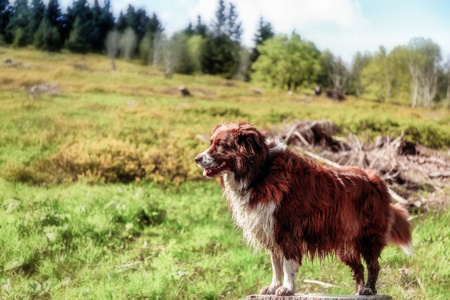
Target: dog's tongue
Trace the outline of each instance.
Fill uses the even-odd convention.
[[[204,169],[203,172],[203,176],[206,177],[208,172],[207,169]]]

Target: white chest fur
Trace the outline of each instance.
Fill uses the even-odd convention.
[[[224,184],[226,196],[231,205],[232,215],[235,222],[238,227],[242,228],[244,237],[248,244],[250,244],[257,249],[266,248],[273,249],[275,245],[274,240],[274,217],[273,215],[277,205],[273,202],[269,202],[269,204],[260,203],[253,207],[250,207],[249,202],[251,191],[242,196],[241,192],[243,185],[235,182],[233,174],[224,174]]]

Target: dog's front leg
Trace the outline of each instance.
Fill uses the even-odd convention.
[[[299,265],[296,260],[288,260],[284,258],[283,261],[283,268],[284,278],[283,285],[276,290],[276,295],[279,296],[285,296],[294,295],[295,291],[295,277],[298,271]]]
[[[271,258],[273,274],[271,285],[263,287],[260,291],[261,296],[262,295],[266,295],[275,294],[276,290],[282,285],[281,278],[282,280],[283,267],[282,265],[283,259],[279,256],[271,252]]]

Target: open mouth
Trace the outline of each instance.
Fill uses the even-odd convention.
[[[227,167],[226,162],[221,163],[218,167],[210,168],[205,168],[203,172],[203,176],[208,177],[213,177],[217,175],[224,170],[228,168]]]

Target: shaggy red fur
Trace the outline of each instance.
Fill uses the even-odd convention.
[[[386,185],[380,177],[372,170],[365,171],[355,167],[324,167],[307,160],[276,142],[266,142],[266,136],[249,123],[238,122],[219,125],[214,130],[209,148],[195,159],[199,166],[205,168],[204,175],[208,177],[221,176],[221,181],[231,210],[238,226],[243,227],[245,237],[255,245],[267,248],[271,253],[274,276],[271,285],[262,289],[261,293],[266,294],[289,295],[294,293],[294,277],[304,255],[321,258],[333,253],[352,270],[358,294],[376,294],[375,287],[380,267],[378,262],[382,249],[390,242],[406,248],[411,247],[411,238],[410,225],[407,220],[408,214],[403,208],[392,204]],[[366,261],[368,269],[368,280],[364,287],[364,269],[361,263],[361,257]],[[284,272],[284,283],[280,283]]]

